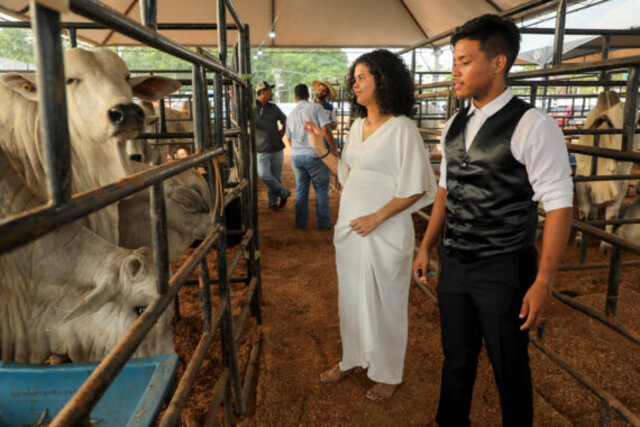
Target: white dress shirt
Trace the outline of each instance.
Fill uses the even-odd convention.
[[[563,134],[554,119],[536,108],[531,108],[523,116],[516,127],[511,139],[511,151],[515,159],[526,167],[529,180],[534,192],[533,201],[542,202],[545,212],[573,206],[573,185],[567,151]],[[505,106],[514,96],[510,89],[506,89],[502,94],[483,107],[478,109],[472,102],[468,112],[469,119],[466,125],[464,137],[465,148],[468,150],[478,132],[486,120]],[[446,170],[445,139],[451,124],[456,114],[446,122],[441,137],[442,159],[440,169],[440,177],[439,186],[446,189]]]

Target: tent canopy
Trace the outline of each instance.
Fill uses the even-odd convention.
[[[536,7],[529,8],[513,17],[520,18],[556,7],[556,1],[504,0],[232,0],[243,21],[249,25],[252,46],[284,47],[405,47],[414,45],[453,28],[474,17],[487,13],[498,13],[535,2]],[[194,23],[211,24],[217,22],[216,0],[157,0],[157,23]],[[216,30],[160,30],[161,34],[184,45],[193,46],[217,46],[217,35]],[[78,30],[78,38],[97,46],[120,45],[138,45],[137,41],[107,29],[95,30]],[[101,3],[136,21],[141,21],[138,0],[105,0]],[[29,19],[28,0],[1,0],[0,12],[25,20]],[[87,22],[85,18],[66,12],[62,17],[62,22]],[[228,31],[228,44],[236,41],[236,31]],[[267,36],[271,29],[275,30],[276,37],[273,41]],[[232,17],[228,14],[226,23],[234,23]],[[449,40],[443,39],[438,43],[446,44]]]

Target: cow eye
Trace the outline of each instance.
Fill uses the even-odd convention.
[[[74,78],[69,78],[66,80],[66,84],[69,85],[79,81],[78,79]]]
[[[145,310],[148,307],[144,306],[138,306],[134,308],[134,310],[137,316],[138,316],[142,315]]]

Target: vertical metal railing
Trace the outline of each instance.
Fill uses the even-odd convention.
[[[250,110],[251,97],[248,30],[230,0],[218,0],[218,11],[222,22],[216,25],[221,38],[220,62],[212,60],[205,54],[198,54],[158,34],[157,0],[140,0],[141,25],[94,0],[69,0],[68,6],[72,12],[96,22],[98,28],[106,27],[193,64],[194,132],[195,153],[186,158],[162,165],[80,195],[71,195],[71,156],[66,107],[62,53],[60,12],[31,0],[30,5],[38,63],[38,88],[46,162],[47,190],[51,196],[49,205],[8,218],[0,224],[0,253],[25,244],[57,228],[139,191],[150,191],[153,256],[157,278],[157,296],[51,423],[51,426],[88,425],[90,412],[162,314],[177,297],[178,291],[196,267],[200,267],[199,282],[203,332],[195,352],[189,361],[159,425],[176,425],[218,326],[221,330],[224,364],[217,393],[211,403],[207,424],[216,424],[219,404],[225,403],[225,422],[232,422],[231,404],[235,403],[235,415],[244,414],[260,341],[254,343],[243,384],[239,367],[237,344],[247,314],[240,317],[239,327],[235,328],[229,283],[241,281],[247,284],[243,313],[250,313],[261,323],[261,299],[257,219],[257,193],[255,151]],[[174,274],[170,275],[168,263],[166,211],[162,181],[195,166],[204,166],[213,200],[218,200],[213,229]],[[237,258],[227,264],[225,207],[236,198],[241,199],[244,234]],[[233,157],[234,144],[240,144],[241,178],[225,201],[220,159]],[[236,101],[239,132],[224,129],[224,113],[229,114],[229,108],[224,108],[225,96],[223,79],[228,79]],[[229,28],[239,30],[238,60],[234,71],[226,65],[226,32]],[[211,135],[206,72],[214,72],[215,130]],[[216,250],[218,277],[211,279],[207,257],[214,245]],[[247,261],[248,278],[231,277],[241,258]],[[220,296],[216,311],[212,313],[210,287],[217,284]],[[65,24],[73,47],[77,44],[75,27]],[[234,17],[237,25],[225,25],[226,10]],[[161,101],[160,114],[165,113]],[[230,143],[224,144],[226,134]]]

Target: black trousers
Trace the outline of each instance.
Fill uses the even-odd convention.
[[[441,426],[466,426],[470,424],[469,416],[478,358],[483,338],[491,361],[500,398],[504,426],[531,426],[533,414],[532,388],[528,354],[528,333],[519,329],[523,321],[518,317],[524,295],[535,279],[537,271],[537,255],[535,247],[473,261],[460,259],[440,248],[441,268],[437,289],[441,321],[442,344],[445,358],[443,367],[439,406],[436,421]]]

